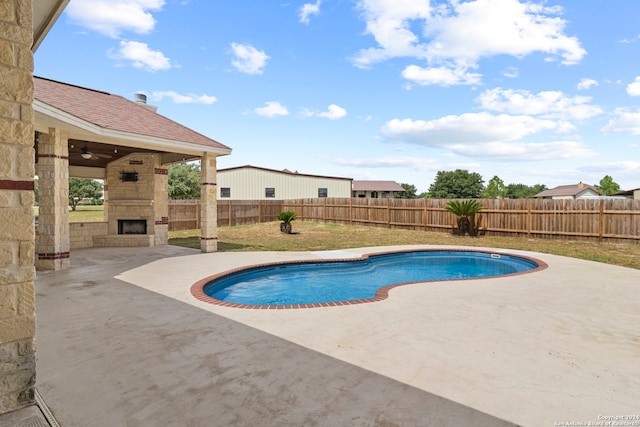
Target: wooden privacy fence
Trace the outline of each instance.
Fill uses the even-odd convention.
[[[571,200],[527,199],[501,200],[497,199],[482,199],[478,200],[486,208],[479,214],[481,233],[489,235],[526,235],[531,237],[597,241],[640,243],[640,200],[622,199],[587,199]],[[268,201],[218,201],[218,227],[276,221],[279,211],[291,210],[297,213],[300,220],[339,223],[345,224],[446,232],[451,230],[455,223],[455,216],[443,209],[450,200],[440,199],[377,199],[355,198],[324,198]],[[199,201],[169,201],[169,230],[175,230],[199,228]]]

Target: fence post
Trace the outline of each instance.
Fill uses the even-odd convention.
[[[353,199],[351,196],[349,199],[349,224],[350,226],[353,225]]]
[[[427,199],[423,197],[422,201],[424,205],[424,218],[423,218],[425,233],[428,229],[428,210]]]
[[[227,226],[231,227],[232,225],[232,201],[230,200],[228,200],[228,211],[229,225]]]
[[[527,203],[527,233],[528,237],[531,237],[532,219],[531,204],[532,200],[528,198]]]
[[[323,200],[323,223],[326,223],[327,213],[327,200],[325,197]]]
[[[387,202],[387,228],[391,228],[391,213],[390,204],[390,200],[388,197]]]
[[[605,233],[605,228],[606,226],[604,216],[604,200],[600,200],[599,209],[599,242],[603,242],[603,237]]]
[[[258,223],[261,223],[262,221],[262,214],[261,216],[262,208],[262,201],[259,200],[258,203]]]

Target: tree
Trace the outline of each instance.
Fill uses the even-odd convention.
[[[74,178],[69,178],[69,203],[72,208],[72,211],[76,211],[77,203],[83,199],[89,198],[90,199],[99,199],[102,197],[103,187],[102,183],[92,179]]]
[[[507,193],[507,189],[503,181],[498,176],[494,176],[488,183],[486,187],[482,193],[482,198],[493,199],[501,199],[506,197]]]
[[[480,174],[473,172],[469,172],[465,170],[458,169],[454,171],[441,171],[437,172],[436,178],[429,188],[429,197],[434,198],[448,199],[461,198],[479,198],[483,189],[483,180]]]
[[[620,192],[621,189],[619,184],[613,181],[613,177],[606,175],[599,181],[599,185],[595,186],[598,191],[603,195],[611,195]]]
[[[546,185],[542,184],[536,184],[533,186],[528,186],[524,184],[513,184],[513,183],[506,186],[506,198],[513,199],[533,198],[537,194],[547,189]]]
[[[168,168],[168,193],[170,199],[199,199],[201,196],[201,182],[200,165],[196,163],[184,163],[172,165]]]
[[[417,194],[417,189],[414,185],[403,183],[399,184],[404,188],[405,192],[396,192],[395,195],[396,198],[405,199],[414,199],[418,197]]]

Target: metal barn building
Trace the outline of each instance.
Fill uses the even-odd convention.
[[[286,170],[275,170],[248,165],[217,170],[218,200],[277,200],[332,197],[339,198],[351,198],[352,184],[352,178],[335,177],[303,174]]]

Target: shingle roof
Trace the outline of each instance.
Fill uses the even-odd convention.
[[[381,191],[402,192],[406,190],[395,181],[386,181],[364,180],[354,180],[352,188],[353,191]]]
[[[214,140],[209,138],[155,112],[145,106],[129,100],[121,96],[56,81],[39,77],[34,77],[34,98],[39,101],[80,119],[106,129],[194,144],[225,149],[230,148]]]
[[[590,190],[596,193],[599,193],[596,188],[592,186],[587,184],[580,183],[573,185],[565,185],[556,187],[552,189],[542,191],[534,196],[535,198],[546,197],[573,196],[577,196],[585,191]]]

